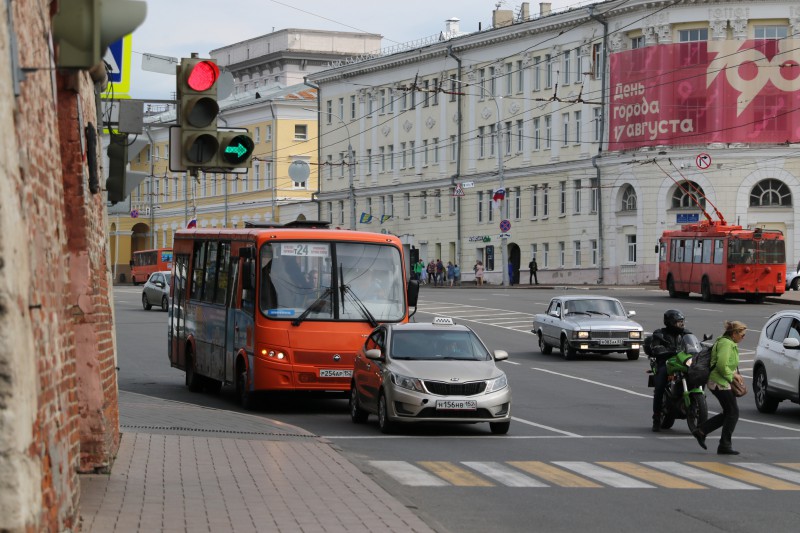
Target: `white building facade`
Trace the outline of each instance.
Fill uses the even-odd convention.
[[[736,2],[702,1],[688,3],[630,0],[608,2],[516,22],[412,50],[339,66],[308,76],[319,88],[320,216],[338,226],[375,231],[395,233],[426,262],[440,258],[460,265],[467,281],[477,260],[484,262],[489,282],[500,283],[510,261],[514,281],[528,282],[528,262],[537,258],[539,282],[577,284],[638,284],[658,279],[658,256],[653,250],[662,232],[709,216],[716,218],[714,206],[730,223],[784,231],[788,263],[795,263],[800,252],[797,203],[800,199],[800,54],[800,5],[795,1]]]

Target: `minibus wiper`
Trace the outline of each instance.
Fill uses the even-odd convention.
[[[312,312],[320,312],[324,307],[325,300],[332,295],[332,288],[326,288],[324,292],[313,302],[304,310],[304,312],[291,322],[293,326],[299,326],[308,316]]]
[[[377,321],[360,299],[356,296],[355,292],[347,285],[343,285],[343,291],[351,295],[357,305],[356,306],[364,317],[367,319],[373,329],[378,325]],[[343,298],[342,305],[344,302]]]

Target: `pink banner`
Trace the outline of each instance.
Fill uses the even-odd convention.
[[[653,46],[610,54],[611,90],[609,117],[609,150],[623,150],[656,145],[685,145],[715,143],[800,143],[800,40],[707,41]]]

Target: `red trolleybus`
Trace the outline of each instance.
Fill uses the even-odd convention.
[[[402,243],[393,235],[327,229],[327,222],[299,221],[284,226],[252,225],[243,229],[191,229],[176,231],[174,242],[174,267],[168,353],[172,366],[186,371],[186,385],[193,391],[208,390],[217,393],[223,384],[234,385],[239,403],[246,408],[252,407],[254,394],[261,391],[349,391],[355,354],[377,323],[409,321],[409,305],[416,307],[418,284],[406,282]]]
[[[172,249],[153,249],[133,252],[132,261],[131,277],[134,285],[146,282],[152,273],[160,271],[172,270],[172,259],[173,253]]]
[[[694,224],[686,224],[679,230],[665,231],[659,241],[659,287],[668,291],[671,297],[687,297],[690,292],[700,293],[704,301],[728,297],[742,297],[752,302],[762,302],[767,295],[781,295],[785,290],[785,244],[783,234],[778,230],[744,229],[739,226],[709,220]]]

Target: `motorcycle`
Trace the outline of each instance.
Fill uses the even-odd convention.
[[[705,336],[702,344],[694,334],[683,334],[680,350],[677,354],[667,359],[666,364],[668,382],[664,392],[661,416],[661,429],[668,429],[672,427],[676,419],[687,419],[688,429],[692,431],[707,420],[708,412],[705,390],[706,379],[696,380],[689,379],[690,369],[698,355],[704,352],[704,356],[709,353],[710,347],[708,343],[711,337]],[[652,355],[649,359],[651,367],[648,386],[654,387],[654,377],[657,370],[656,358]]]

